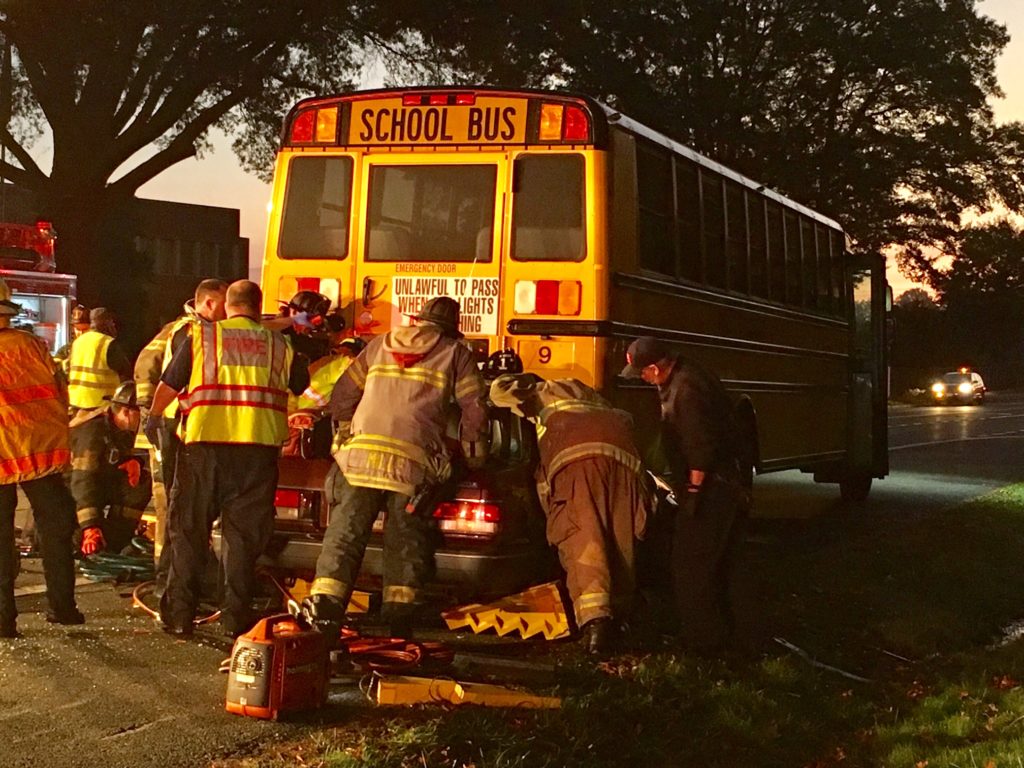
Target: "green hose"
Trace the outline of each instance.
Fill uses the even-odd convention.
[[[131,542],[131,554],[116,554],[104,552],[95,553],[80,559],[78,570],[83,576],[94,581],[109,581],[117,583],[132,582],[143,582],[151,580],[155,577],[155,567],[152,543],[143,537],[134,537]]]

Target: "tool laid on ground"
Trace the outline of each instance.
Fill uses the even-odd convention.
[[[131,540],[131,554],[99,552],[86,556],[79,562],[78,569],[82,575],[94,581],[111,581],[119,583],[151,580],[155,574],[155,570],[152,541],[138,535]]]
[[[226,711],[251,717],[276,720],[283,713],[319,708],[325,703],[329,669],[326,640],[322,633],[305,626],[288,613],[261,619],[251,630],[235,640],[230,662],[226,696]]]
[[[371,696],[378,705],[407,705],[428,703],[471,704],[482,706],[545,709],[560,708],[561,698],[542,696],[502,686],[488,684],[463,682],[445,678],[433,678],[391,675],[381,675],[376,678],[371,688]]]
[[[567,615],[556,583],[552,582],[533,587],[523,592],[508,596],[489,604],[472,604],[445,611],[442,615],[449,629],[469,628],[476,634],[493,628],[501,637],[518,631],[524,639],[541,633],[547,641],[569,636],[570,630]]]

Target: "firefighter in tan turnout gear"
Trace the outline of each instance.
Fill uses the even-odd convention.
[[[454,408],[462,412],[458,434],[467,464],[478,467],[485,460],[488,425],[483,381],[470,350],[459,341],[459,306],[453,298],[441,297],[428,301],[409,327],[396,327],[390,333],[374,338],[340,378],[331,395],[330,412],[339,425],[335,466],[326,481],[332,510],[310,595],[303,603],[303,615],[330,637],[337,636],[377,513],[385,509],[383,617],[396,636],[408,636],[420,591],[433,569],[432,527],[428,502],[434,490],[450,476],[451,468],[445,433]]]
[[[537,471],[538,495],[547,517],[547,538],[558,550],[577,621],[588,649],[595,654],[610,651],[620,627],[618,621],[629,613],[635,590],[635,543],[643,535],[652,494],[648,491],[639,455],[632,438],[632,419],[627,413],[612,408],[598,393],[575,379],[541,381],[531,374],[501,375],[491,383],[490,398],[495,407],[509,407],[514,413],[532,420],[537,426],[540,459]]]
[[[205,323],[212,323],[225,319],[225,299],[228,283],[219,279],[205,279],[197,285],[192,299],[185,303],[182,316],[164,326],[139,354],[134,369],[138,403],[147,417],[157,385],[174,353],[184,344],[189,342],[191,331]],[[150,451],[150,469],[153,480],[153,504],[156,516],[156,528],[154,540],[154,556],[157,562],[156,582],[158,594],[162,594],[170,561],[164,554],[170,494],[173,484],[181,442],[177,434],[179,420],[178,401],[174,400],[162,413],[154,415],[156,441]]]

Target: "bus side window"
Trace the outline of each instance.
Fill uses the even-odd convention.
[[[718,288],[726,288],[726,267],[724,242],[725,232],[725,223],[722,178],[710,173],[701,173],[702,183],[702,201],[703,219],[702,234],[706,258],[705,265],[705,275],[707,283]]]
[[[786,293],[786,302],[793,306],[802,306],[802,257],[799,224],[797,215],[789,210],[783,210],[783,216],[785,251]]]
[[[638,216],[638,261],[641,268],[653,271],[664,275],[675,276],[676,266],[675,239],[673,235],[674,201],[671,156],[644,142],[637,141],[637,196],[639,209]]]
[[[698,167],[692,160],[676,156],[675,175],[677,206],[676,214],[679,262],[679,276],[687,280],[700,283],[703,277],[700,228],[700,192]]]
[[[770,277],[770,298],[774,301],[785,303],[787,282],[786,277],[786,262],[785,241],[783,229],[783,216],[781,206],[775,201],[766,201],[769,269]]]
[[[749,229],[750,269],[750,288],[753,295],[764,298],[768,297],[768,284],[769,276],[768,272],[765,209],[765,201],[748,191],[747,198]]]

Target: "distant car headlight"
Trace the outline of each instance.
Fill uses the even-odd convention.
[[[935,382],[931,388],[932,392],[936,394],[940,394],[944,393],[945,389],[945,385],[940,382]]]
[[[967,382],[963,382],[958,385],[958,393],[966,395],[972,393],[972,385]]]

